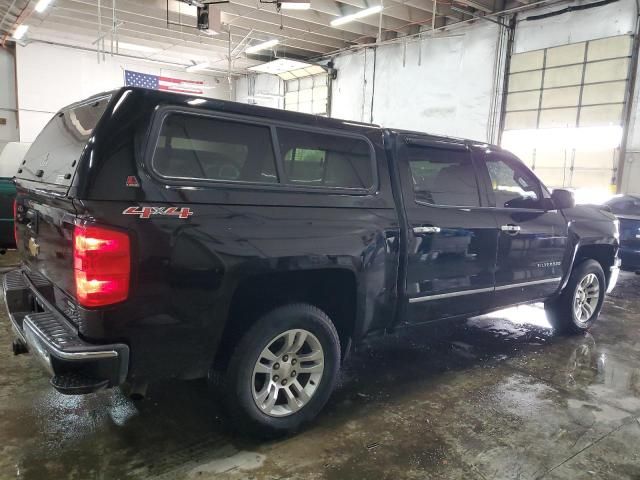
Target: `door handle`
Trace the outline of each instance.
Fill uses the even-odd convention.
[[[514,225],[510,224],[508,225],[504,225],[500,227],[501,231],[505,232],[509,234],[514,235],[521,231],[521,227],[517,225]]]
[[[432,226],[421,226],[417,227],[414,227],[413,230],[414,234],[418,234],[418,235],[422,234],[435,233],[440,233],[441,231],[440,227]]]

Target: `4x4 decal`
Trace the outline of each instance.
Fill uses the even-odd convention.
[[[124,215],[135,215],[142,219],[149,219],[152,215],[169,216],[175,216],[181,219],[187,219],[194,214],[188,207],[184,207],[180,208],[176,207],[139,207],[133,206],[125,209],[122,213]]]

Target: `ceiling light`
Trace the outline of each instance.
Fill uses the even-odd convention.
[[[362,18],[381,12],[383,8],[381,4],[377,6],[371,7],[357,12],[352,14],[341,17],[335,19],[330,22],[331,26],[337,26],[346,24],[358,19]]]
[[[195,72],[203,70],[208,68],[210,64],[208,63],[210,62],[203,62],[201,63],[192,65],[187,67],[186,70],[188,72]]]
[[[27,31],[29,27],[30,26],[22,24],[17,27],[12,36],[14,40],[19,40],[23,38]]]
[[[41,0],[36,4],[35,9],[38,13],[42,13],[45,11],[52,1],[53,0]]]
[[[147,53],[154,53],[158,51],[158,49],[142,45],[135,44],[124,42],[118,41],[118,48],[121,49],[133,51],[137,51]]]
[[[254,45],[247,48],[244,51],[249,54],[255,53],[260,51],[268,49],[280,43],[278,39],[273,39],[271,40]]]
[[[278,3],[279,8],[286,10],[307,10],[311,8],[310,0],[280,0]]]
[[[194,106],[203,104],[207,102],[207,99],[197,98],[195,99],[194,99],[187,101],[188,104]]]

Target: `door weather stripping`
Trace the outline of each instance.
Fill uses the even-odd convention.
[[[542,284],[559,282],[563,279],[560,276],[555,278],[552,278],[514,284],[478,289],[460,291],[434,295],[410,298],[408,303],[417,303],[436,300],[483,293],[506,290],[508,289],[533,286]]]

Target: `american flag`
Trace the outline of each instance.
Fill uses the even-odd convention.
[[[200,95],[204,94],[204,82],[200,81],[183,80],[174,78],[142,73],[133,71],[125,70],[125,85],[130,86],[169,91],[188,94]]]

